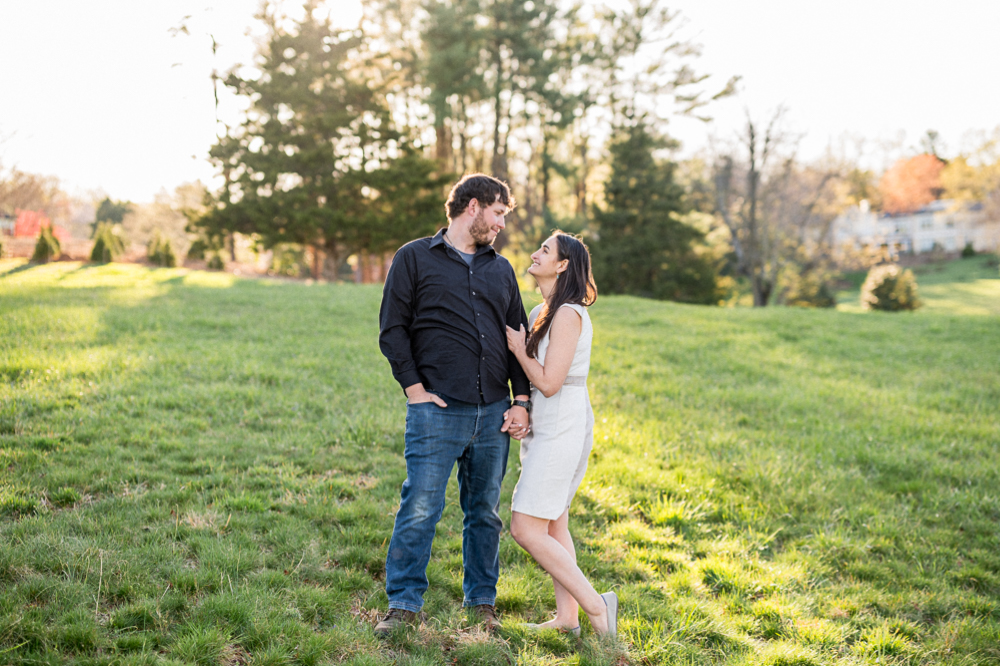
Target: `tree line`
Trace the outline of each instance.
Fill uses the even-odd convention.
[[[837,248],[833,222],[846,206],[864,203],[895,215],[942,197],[982,205],[988,218],[1000,220],[1000,135],[983,136],[976,147],[948,158],[935,132],[882,174],[860,167],[856,156],[829,154],[812,162],[799,159],[781,109],[762,119],[748,115],[741,130],[716,140],[696,157],[677,162],[667,122],[678,114],[707,119],[713,101],[733,94],[738,79],[717,80],[697,70],[698,47],[682,38],[679,17],[655,0],[633,0],[612,10],[566,0],[365,0],[365,20],[355,29],[339,29],[315,0],[289,16],[278,3],[264,4],[257,18],[266,29],[254,59],[212,79],[242,98],[246,111],[235,125],[223,126],[209,153],[224,185],[212,193],[193,183],[144,206],[106,199],[93,203],[104,234],[123,232],[128,242],[159,247],[166,241],[177,258],[203,258],[216,267],[236,258],[237,236],[272,252],[277,273],[339,278],[350,276],[347,260],[357,261],[353,274],[372,281],[383,277],[394,250],[409,240],[430,234],[445,223],[443,204],[449,185],[466,172],[487,172],[509,181],[519,203],[498,243],[517,264],[555,228],[582,234],[593,251],[595,276],[603,291],[696,303],[717,303],[745,290],[754,304],[833,305],[834,280],[842,269],[866,267],[880,258],[876,248]],[[54,180],[13,170],[0,174],[0,215],[32,206],[55,213],[66,201]]]
[[[254,234],[266,248],[294,244],[311,248],[316,273],[326,268],[337,274],[348,255],[381,266],[400,244],[433,232],[444,223],[443,202],[448,186],[463,173],[483,171],[510,182],[519,201],[501,241],[513,252],[533,247],[554,228],[584,233],[593,249],[596,272],[608,290],[695,302],[715,302],[719,295],[714,258],[696,248],[705,232],[683,221],[689,205],[675,176],[676,166],[663,155],[672,143],[662,126],[673,113],[699,114],[712,99],[733,93],[735,80],[716,85],[693,69],[698,48],[676,36],[677,16],[652,0],[635,0],[622,9],[585,10],[585,6],[553,0],[430,1],[370,0],[358,30],[338,30],[313,1],[294,19],[267,4],[259,16],[267,31],[252,67],[235,67],[222,81],[248,104],[240,125],[226,128],[210,153],[225,182],[198,226],[218,244],[231,233]]]
[[[511,183],[519,202],[500,241],[514,255],[525,255],[556,227],[584,235],[593,252],[595,276],[604,291],[697,303],[719,303],[739,282],[752,294],[753,304],[833,305],[834,277],[848,264],[855,268],[877,261],[877,252],[846,254],[833,243],[833,220],[848,205],[866,200],[898,212],[892,192],[904,192],[914,181],[912,174],[893,180],[893,169],[880,179],[845,156],[799,161],[781,109],[762,121],[750,117],[734,139],[718,142],[700,158],[677,164],[669,156],[677,145],[664,130],[671,115],[705,117],[712,101],[734,94],[737,78],[720,83],[696,70],[698,47],[679,36],[679,17],[655,0],[634,0],[614,10],[560,0],[366,0],[364,19],[357,30],[337,30],[313,0],[293,19],[271,3],[258,14],[267,31],[252,67],[235,67],[223,81],[249,107],[240,125],[227,128],[210,153],[226,183],[198,224],[217,247],[232,233],[254,234],[266,248],[310,247],[312,275],[341,275],[348,256],[358,258],[356,274],[373,281],[384,275],[394,249],[443,225],[443,200],[450,183],[464,172],[488,172]],[[933,153],[934,133],[927,133],[927,152]]]

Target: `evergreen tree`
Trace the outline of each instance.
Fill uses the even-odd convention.
[[[170,239],[163,236],[157,231],[149,243],[147,250],[147,257],[152,264],[162,267],[175,267],[177,264],[176,256]]]
[[[208,237],[234,232],[258,234],[266,247],[289,242],[321,248],[337,262],[353,252],[384,252],[418,236],[432,233],[443,216],[442,182],[433,175],[434,163],[417,154],[407,136],[394,128],[385,96],[385,63],[369,51],[361,32],[345,33],[332,27],[328,19],[317,19],[316,2],[308,2],[302,19],[293,25],[269,8],[261,17],[269,31],[258,55],[259,76],[229,75],[225,84],[250,102],[243,124],[220,139],[211,152],[226,181],[217,206],[197,223]],[[425,212],[434,209],[438,215],[431,217]]]
[[[61,244],[57,237],[55,236],[51,225],[41,226],[40,234],[30,261],[33,263],[46,263],[51,260],[57,260],[61,254]]]
[[[683,210],[683,189],[675,180],[675,164],[655,159],[654,151],[667,147],[667,141],[653,135],[643,119],[617,126],[610,145],[611,174],[605,185],[606,209],[595,209],[594,215],[598,228],[599,239],[591,243],[594,276],[600,290],[606,293],[630,294],[677,301],[710,304],[718,301],[719,296],[715,271],[710,261],[695,253],[693,245],[704,237],[702,232],[677,220]]]
[[[113,261],[123,254],[125,249],[124,242],[121,237],[116,234],[112,222],[99,222],[97,225],[94,237],[95,242],[91,252],[90,261],[97,263],[109,263]]]
[[[414,78],[425,84],[429,92],[427,99],[433,114],[435,133],[435,154],[441,165],[447,167],[457,162],[451,152],[455,133],[459,135],[461,145],[458,172],[465,169],[466,128],[464,114],[467,107],[482,100],[486,93],[486,86],[480,61],[487,33],[477,22],[479,3],[472,0],[456,3],[433,0],[426,4],[427,17],[422,26],[421,35],[422,56],[414,72]]]
[[[99,204],[95,214],[95,220],[97,223],[104,222],[109,222],[115,224],[121,224],[126,214],[130,212],[133,205],[127,201],[112,201],[110,197],[106,197]]]

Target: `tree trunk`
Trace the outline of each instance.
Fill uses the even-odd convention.
[[[505,118],[505,113],[502,100],[503,82],[503,63],[499,42],[496,46],[494,62],[496,69],[496,78],[494,94],[494,109],[493,156],[491,166],[493,176],[503,181],[507,181],[507,160],[505,152],[505,143],[502,139],[501,126]]]
[[[767,306],[770,299],[773,288],[772,283],[759,275],[754,275],[752,279],[753,297],[753,303],[754,307],[763,307]]]
[[[358,275],[359,279],[357,281],[362,284],[368,284],[370,272],[370,256],[366,250],[360,250],[358,253]]]
[[[550,164],[549,141],[547,136],[543,138],[541,181],[542,188],[541,201],[541,210],[543,215],[548,210],[550,202]]]
[[[311,272],[313,279],[318,280],[322,279],[323,253],[321,247],[317,245],[312,245],[312,265]]]
[[[334,244],[324,246],[324,250],[326,259],[325,263],[330,265],[332,268],[334,282],[339,278],[341,257],[339,248]]]
[[[460,142],[460,161],[459,168],[456,170],[459,175],[464,175],[467,163],[467,114],[464,96],[460,97],[460,115],[461,119]]]
[[[384,283],[387,277],[388,272],[391,266],[394,256],[395,252],[387,252],[383,254],[382,261],[380,280],[380,282]]]
[[[435,155],[440,167],[445,169],[449,168],[451,160],[452,148],[452,135],[450,127],[446,122],[446,116],[443,103],[440,108],[435,111],[435,130],[436,134]]]

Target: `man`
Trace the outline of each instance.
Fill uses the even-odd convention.
[[[400,625],[414,623],[428,585],[426,572],[436,525],[442,514],[448,480],[457,461],[460,502],[464,515],[463,537],[464,601],[490,630],[500,626],[495,611],[496,585],[499,574],[499,540],[502,524],[498,510],[511,436],[520,439],[528,432],[529,380],[506,344],[506,325],[516,329],[527,323],[513,268],[491,245],[505,225],[504,216],[516,205],[505,183],[479,173],[466,176],[453,187],[446,204],[449,226],[432,237],[419,239],[403,246],[395,256],[385,284],[380,314],[380,346],[407,398],[405,454],[407,472],[386,561],[386,587],[390,612],[374,631],[384,636]],[[515,398],[511,405],[508,380]]]

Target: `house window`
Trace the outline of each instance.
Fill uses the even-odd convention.
[[[947,251],[954,251],[957,246],[955,237],[949,237],[944,240],[944,246]]]
[[[923,239],[920,241],[919,252],[928,252],[934,249],[934,239]]]
[[[921,223],[920,227],[925,230],[928,229],[932,229],[933,227],[933,220],[931,219],[925,219],[921,221]]]

